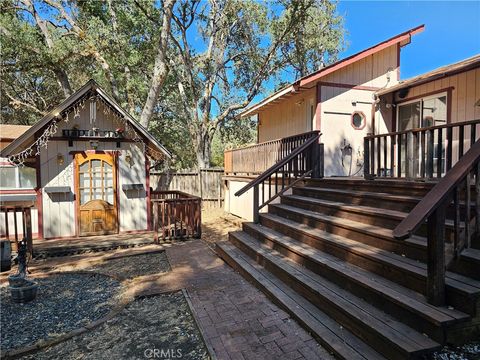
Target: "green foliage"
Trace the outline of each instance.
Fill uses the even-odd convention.
[[[173,16],[168,52],[169,74],[160,91],[150,124],[150,130],[176,157],[175,168],[217,165],[223,163],[223,150],[227,147],[235,147],[256,141],[255,122],[250,120],[233,120],[263,89],[267,81],[274,79],[281,81],[287,73],[302,76],[335,59],[343,44],[343,21],[336,11],[336,3],[328,0],[225,0],[217,1],[177,0],[173,9]],[[118,102],[137,119],[144,107],[150,87],[162,26],[163,2],[149,2],[141,0],[5,0],[0,2],[0,24],[2,63],[0,102],[2,123],[33,124],[72,92],[91,78],[111,93]]]

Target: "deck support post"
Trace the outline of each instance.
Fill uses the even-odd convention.
[[[259,221],[259,186],[257,185],[253,187],[253,221],[254,223],[258,223]]]
[[[364,139],[364,178],[367,180],[371,180],[372,178],[371,174],[370,173],[370,145],[369,140],[366,136]]]
[[[427,235],[428,241],[427,250],[428,254],[427,267],[427,297],[430,304],[437,306],[441,306],[445,305],[445,232],[445,221],[446,215],[444,206],[440,206],[428,217],[427,224]]]

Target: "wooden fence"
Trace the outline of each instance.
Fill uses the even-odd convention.
[[[224,173],[223,168],[213,168],[209,169],[205,169],[190,171],[183,171],[167,173],[163,172],[151,172],[150,182],[153,189],[159,191],[175,190],[190,194],[202,198],[203,208],[222,208],[224,199],[224,188],[222,180]]]
[[[155,191],[151,193],[151,203],[153,218],[153,228],[155,235],[155,241],[163,240],[190,238],[201,238],[201,198],[178,191]]]

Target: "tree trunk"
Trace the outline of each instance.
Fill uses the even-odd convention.
[[[168,74],[167,57],[168,39],[170,35],[170,32],[172,13],[175,0],[170,0],[165,2],[164,7],[164,12],[162,24],[162,28],[155,61],[152,79],[147,98],[140,117],[140,122],[147,130],[148,128],[149,122],[153,114],[154,108],[157,102],[160,90]]]
[[[211,139],[209,135],[206,131],[199,130],[199,133],[197,134],[196,149],[197,164],[199,169],[210,168],[211,150]]]

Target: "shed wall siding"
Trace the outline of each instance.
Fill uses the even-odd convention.
[[[43,196],[43,222],[45,238],[72,237],[76,235],[76,224],[77,220],[75,196],[75,182],[74,155],[70,152],[92,150],[89,141],[74,141],[70,148],[67,141],[56,141],[50,140],[47,149],[43,148],[40,155],[41,171],[41,181]],[[140,183],[146,186],[145,158],[141,144],[123,142],[120,149],[116,147],[116,142],[106,142],[100,141],[97,151],[120,151],[117,167],[118,176],[117,191],[118,201],[119,231],[147,230],[147,203],[145,190],[126,193],[122,190],[122,184]],[[90,123],[90,114],[89,103],[87,102],[81,111],[80,116],[75,118],[70,114],[68,123],[61,121],[58,125],[58,130],[55,136],[61,136],[63,129],[71,129],[75,124],[81,129],[89,129],[96,127],[102,130],[114,130],[122,125],[113,121],[108,114],[104,114],[101,103],[97,104],[97,118],[94,123]],[[70,194],[47,194],[44,188],[49,186],[68,186],[72,189]],[[125,163],[125,155],[128,150],[132,156],[132,163],[131,167]],[[64,155],[64,165],[57,164],[57,154]]]

